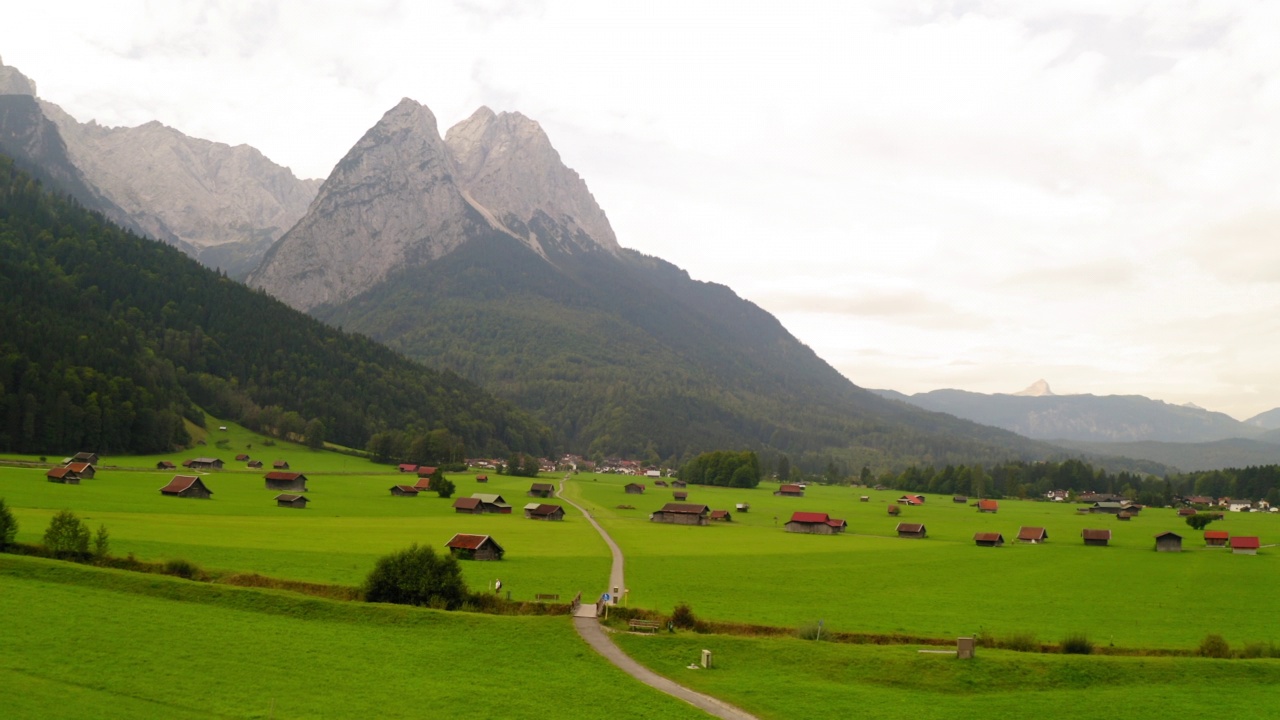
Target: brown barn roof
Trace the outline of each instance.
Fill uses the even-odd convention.
[[[175,493],[183,491],[192,486],[199,479],[195,476],[189,476],[177,475],[164,487],[159,491],[168,493],[169,492]]]
[[[899,523],[896,528],[898,532],[903,532],[914,533],[923,531],[925,526],[919,523]]]
[[[710,514],[711,519],[717,519],[724,518],[729,516],[729,512],[726,510],[712,510]]]
[[[76,473],[82,473],[88,470],[92,469],[92,464],[85,462],[74,462],[67,464],[67,468]]]
[[[486,541],[490,540],[490,536],[486,535],[460,534],[455,534],[447,544],[447,547],[452,548],[470,550],[475,550],[481,547]]]
[[[553,504],[540,504],[535,508],[530,508],[529,511],[532,515],[547,516],[554,514],[557,511],[562,509],[561,506]]]
[[[247,454],[238,454],[235,458],[236,461],[246,461],[250,459],[250,456]]]
[[[1047,539],[1047,532],[1044,527],[1024,526],[1019,529],[1018,540],[1034,540]]]
[[[412,494],[416,494],[420,491],[418,489],[412,486],[408,485],[399,484],[394,486],[393,485],[393,489],[397,489],[403,492]]]
[[[547,483],[533,483],[530,489],[533,491],[539,491],[554,492],[555,489],[553,484]]]
[[[1086,540],[1111,540],[1111,531],[1108,529],[1083,529],[1081,532],[1082,537]]]
[[[804,491],[804,488],[802,488],[797,484],[785,484],[780,486],[778,492],[794,492],[798,493]]]
[[[826,523],[830,519],[828,513],[806,512],[794,512],[789,522],[812,523]]]
[[[975,542],[1003,542],[1003,537],[1001,533],[985,532],[978,533],[975,533],[974,538]]]
[[[293,502],[300,499],[307,500],[306,496],[294,494],[281,494],[273,498],[277,501]]]
[[[51,478],[60,479],[69,474],[75,475],[76,473],[69,467],[51,468],[46,474],[46,477]]]
[[[398,465],[398,470],[401,472],[415,472],[418,467],[416,464],[410,463],[403,463]]]
[[[993,499],[980,499],[978,502],[978,506],[979,510],[998,510],[998,502]]]
[[[479,507],[484,503],[478,498],[471,497],[469,498],[457,498],[453,504],[453,508],[472,510]]]
[[[1176,533],[1170,531],[1166,531],[1157,534],[1153,537],[1157,538],[1167,537],[1171,536],[1180,540],[1183,538]]]
[[[437,468],[429,466],[419,466],[416,471],[420,477],[425,476],[429,476],[436,472]]]
[[[284,481],[295,480],[302,477],[302,473],[278,471],[272,471],[265,474],[265,479],[270,480],[280,480]]]
[[[419,490],[430,490],[431,477],[420,477],[413,487]]]
[[[666,503],[659,512],[682,514],[700,514],[709,512],[709,507],[705,505],[680,503]]]

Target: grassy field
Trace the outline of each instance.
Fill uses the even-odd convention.
[[[625,551],[631,604],[665,610],[685,601],[703,618],[792,627],[822,620],[833,630],[949,637],[985,632],[999,635],[1030,631],[1043,641],[1056,642],[1069,632],[1083,631],[1102,645],[1192,648],[1208,633],[1220,633],[1233,643],[1280,640],[1280,631],[1260,609],[1280,592],[1280,550],[1265,547],[1258,556],[1234,556],[1229,551],[1204,549],[1202,540],[1171,509],[1151,508],[1127,523],[1108,515],[1079,516],[1074,505],[1003,500],[996,515],[983,514],[948,497],[930,496],[925,506],[903,508],[901,518],[891,518],[885,509],[901,493],[811,486],[804,498],[774,498],[770,484],[754,490],[690,487],[689,501],[731,511],[736,503],[749,502],[752,509],[729,524],[689,527],[650,523],[647,515],[671,500],[670,490],[652,487],[642,496],[623,494],[624,477],[576,475],[566,492],[585,501]],[[848,533],[836,537],[784,533],[782,525],[796,510],[824,512],[849,521]],[[1256,514],[1231,514],[1210,528],[1260,536],[1264,545],[1280,540],[1280,517]],[[983,549],[972,542],[974,532],[1001,532],[1011,542],[1023,524],[1047,527],[1049,543]],[[1153,535],[1168,530],[1182,534],[1184,553],[1155,553]],[[1084,547],[1079,531],[1087,527],[1113,530],[1111,547]],[[894,530],[899,520],[926,524],[927,540],[897,539]]]
[[[701,712],[637,683],[603,661],[573,632],[568,617],[500,617],[360,603],[340,603],[276,592],[204,584],[0,554],[0,616],[6,618],[0,662],[0,690],[6,718],[195,718],[416,717],[499,718],[594,717],[604,708],[617,718],[703,718]]]
[[[787,638],[764,639],[683,633],[657,636],[616,635],[616,642],[630,655],[656,671],[686,685],[735,704],[764,718],[855,717],[873,720],[945,720],[1026,717],[1043,718],[1159,720],[1198,717],[1271,718],[1280,712],[1280,661],[1150,657],[1142,658],[1031,654],[979,649],[974,660],[960,661],[951,656],[923,654],[911,646],[841,645]],[[688,669],[704,648],[713,651],[713,669]]]

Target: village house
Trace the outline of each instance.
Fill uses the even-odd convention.
[[[1001,533],[980,532],[974,535],[974,541],[978,546],[989,547],[1002,547],[1005,541]]]
[[[924,524],[916,523],[899,523],[895,529],[899,538],[919,539],[923,539],[927,537],[927,531]]]
[[[710,508],[706,505],[678,503],[673,502],[666,504],[659,510],[650,515],[650,522],[656,522],[687,525],[708,525]]]
[[[474,497],[458,498],[454,501],[453,506],[455,513],[462,514],[482,514],[484,511],[482,501]]]
[[[1166,531],[1155,535],[1155,550],[1158,552],[1181,552],[1182,548],[1182,537],[1175,533]]]
[[[551,504],[531,504],[525,507],[524,517],[528,519],[555,521],[563,521],[565,514],[562,506]]]
[[[1214,498],[1206,496],[1197,496],[1184,497],[1184,502],[1195,505],[1211,506],[1215,504]]]
[[[510,514],[512,511],[512,506],[506,502],[502,495],[476,493],[470,497],[480,500],[482,505],[482,512],[487,513]]]
[[[1205,543],[1207,547],[1226,547],[1229,537],[1229,532],[1225,531],[1204,531],[1204,537]]]
[[[804,512],[794,512],[784,527],[787,532],[811,534],[822,534],[829,535],[843,533],[847,528],[847,524],[844,520],[829,517],[828,513]]]
[[[996,513],[998,510],[998,502],[993,499],[980,499],[977,504],[978,511],[984,513]]]
[[[50,482],[79,485],[81,480],[80,476],[69,467],[51,468],[46,474],[46,478]]]
[[[1241,554],[1256,555],[1260,545],[1259,538],[1254,536],[1236,536],[1230,538],[1229,542],[1233,554]]]
[[[459,559],[483,561],[497,561],[502,559],[505,551],[497,542],[487,535],[455,534],[447,544],[452,554]]]
[[[628,494],[643,494],[646,489],[644,485],[636,483],[629,483],[624,486],[624,491]]]
[[[273,471],[265,474],[265,488],[268,490],[298,492],[306,492],[307,477],[301,473],[277,471]]]
[[[223,460],[216,458],[210,458],[203,457],[199,458],[193,458],[185,461],[181,464],[189,469],[222,469],[224,465]]]
[[[390,495],[398,497],[416,497],[420,491],[411,485],[397,485],[393,485],[390,489]]]
[[[1032,544],[1037,544],[1045,542],[1048,538],[1046,529],[1042,527],[1024,526],[1020,528],[1017,538],[1018,542]]]
[[[1228,501],[1226,504],[1228,511],[1233,512],[1252,512],[1252,505],[1251,501],[1237,499]]]
[[[278,460],[273,462],[273,469],[278,470],[287,470],[291,468],[288,462],[283,460]]]
[[[280,494],[275,497],[278,507],[284,507],[300,509],[306,509],[309,500],[306,496],[295,494]]]
[[[549,498],[554,496],[555,487],[549,483],[533,483],[527,493],[529,497]]]
[[[1108,529],[1083,529],[1081,535],[1085,545],[1092,546],[1107,546],[1111,537],[1111,531]]]
[[[1045,496],[1048,500],[1055,502],[1061,502],[1066,501],[1069,497],[1069,491],[1063,490],[1052,490],[1047,492]]]
[[[709,517],[711,521],[731,522],[732,520],[731,514],[726,510],[712,510]]]
[[[100,461],[100,457],[97,453],[82,451],[69,458],[67,462],[82,462],[97,465]]]
[[[792,497],[804,497],[804,488],[797,484],[783,484],[773,493],[775,496]]]
[[[201,479],[195,476],[189,476],[177,475],[165,486],[160,489],[161,495],[189,498],[209,499],[212,493],[204,484]]]

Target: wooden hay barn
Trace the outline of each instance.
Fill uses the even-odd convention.
[[[1155,535],[1155,550],[1158,552],[1181,552],[1182,548],[1182,537],[1175,533],[1166,531]]]
[[[307,492],[307,479],[304,474],[300,473],[277,471],[273,471],[265,474],[265,489],[270,490],[296,492]]]
[[[416,464],[410,463],[403,463],[398,465],[398,471],[402,473],[415,473],[419,467]]]
[[[977,504],[978,511],[984,513],[996,513],[998,510],[998,502],[993,499],[980,499]]]
[[[887,507],[887,511],[890,516],[898,516],[900,513],[900,507],[896,505],[890,505]]]
[[[431,481],[431,477],[420,477],[414,485],[413,487],[421,493],[430,489]]]
[[[295,494],[280,494],[275,497],[278,507],[284,507],[300,509],[306,509],[309,500],[306,496]]]
[[[459,559],[483,561],[494,561],[501,560],[505,551],[497,542],[487,535],[457,534],[446,544],[452,554]]]
[[[785,484],[780,486],[778,490],[773,493],[775,496],[790,497],[804,497],[804,490],[799,484]]]
[[[1095,503],[1089,508],[1089,512],[1094,513],[1118,514],[1125,510],[1125,506],[1122,502],[1106,501],[1100,501]]]
[[[100,461],[100,456],[96,453],[84,451],[80,451],[70,458],[70,462],[82,462],[97,465]]]
[[[927,531],[924,524],[916,523],[899,523],[895,529],[899,538],[918,539],[923,539],[927,537]]]
[[[526,506],[524,514],[525,518],[530,519],[552,521],[563,521],[565,514],[562,506],[551,504],[531,504],[532,507]]]
[[[160,489],[161,495],[189,498],[209,499],[212,493],[204,484],[201,479],[195,476],[188,476],[178,475],[173,478],[170,483]]]
[[[986,547],[1000,547],[1004,545],[1005,541],[1001,533],[980,532],[974,535],[974,540],[976,545]]]
[[[709,507],[705,505],[680,503],[671,502],[666,504],[659,510],[650,515],[650,522],[690,525],[709,525]]]
[[[420,493],[415,487],[407,485],[393,485],[390,489],[390,495],[398,497],[415,497]]]
[[[915,506],[922,505],[926,502],[924,496],[916,494],[908,494],[899,498],[897,501],[900,504]]]
[[[417,466],[415,471],[418,477],[426,477],[430,476],[436,472],[437,468],[429,466]]]
[[[965,504],[968,502],[968,498],[965,496],[957,495],[953,497],[953,503]]]
[[[629,483],[623,487],[626,494],[643,494],[645,490],[645,486],[637,483]]]
[[[200,458],[194,458],[183,462],[183,466],[192,469],[222,469],[224,464],[222,460],[217,458],[209,458],[204,457]]]
[[[1042,527],[1024,526],[1020,528],[1017,538],[1018,542],[1033,544],[1038,544],[1048,540],[1048,535],[1046,529]]]
[[[709,518],[711,521],[732,522],[732,517],[729,511],[725,510],[712,510],[710,514]]]
[[[673,480],[670,485],[673,489],[676,488],[687,488],[687,483],[682,480]]]
[[[480,500],[482,512],[487,513],[510,514],[512,511],[512,506],[506,502],[502,495],[476,493],[470,497]]]
[[[688,497],[688,491],[673,491],[673,498],[678,501],[685,501]]]
[[[242,454],[236,454],[235,460],[241,462],[247,462],[251,457],[247,454]]]
[[[547,483],[533,483],[527,493],[528,497],[548,498],[553,497],[555,488],[553,484]]]
[[[156,463],[156,469],[161,470],[172,469],[176,468],[175,464],[170,461],[160,461]]]
[[[750,508],[750,503],[737,503],[735,507],[737,512],[744,513],[748,512]]]
[[[65,466],[77,475],[82,479],[93,479],[96,474],[96,469],[91,463],[81,462],[71,462]]]
[[[476,483],[488,484],[488,479],[487,475],[476,475]]]
[[[804,512],[795,512],[785,525],[785,531],[794,533],[817,534],[831,535],[842,533],[847,529],[847,523],[841,519],[830,518],[827,513]]]
[[[1226,547],[1229,539],[1229,532],[1225,531],[1205,531],[1204,534],[1205,545],[1208,547]]]
[[[1177,514],[1180,517],[1186,517],[1193,516],[1197,514],[1197,510],[1193,508],[1187,507],[1178,509]]]
[[[655,486],[663,487],[667,487],[669,486],[667,482],[663,480],[657,480],[654,482]]]
[[[246,465],[248,468],[255,469],[259,469],[263,468],[263,462],[259,460],[249,460]]]
[[[1243,554],[1256,555],[1260,545],[1259,538],[1254,536],[1236,536],[1230,538],[1229,542],[1233,554]]]
[[[1085,545],[1094,546],[1107,546],[1111,537],[1111,531],[1108,529],[1083,529],[1081,535]]]
[[[288,462],[283,460],[278,460],[273,462],[273,469],[278,470],[287,470],[291,468]]]
[[[862,502],[868,502],[870,501],[870,497],[866,495],[861,495],[859,499],[861,503]]]
[[[452,503],[456,513],[463,514],[480,514],[484,513],[483,504],[478,498],[470,497],[468,498],[458,498]]]
[[[1130,521],[1134,514],[1127,512],[1122,512],[1116,515],[1117,520],[1122,521]]]
[[[46,474],[46,478],[50,482],[79,485],[81,480],[80,476],[68,467],[51,468]]]

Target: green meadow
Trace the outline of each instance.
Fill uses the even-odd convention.
[[[0,696],[9,718],[289,718],[322,717],[414,718],[425,717],[498,718],[593,717],[607,706],[611,718],[693,718],[702,713],[630,679],[600,658],[578,638],[566,617],[502,617],[373,604],[329,601],[286,593],[206,584],[0,554],[0,616],[5,618],[0,668]]]
[[[736,503],[751,503],[749,513],[734,513],[733,522],[690,527],[651,523],[647,515],[672,500],[671,489],[650,486],[644,495],[626,495],[621,487],[631,479],[581,474],[569,484],[567,494],[586,503],[624,550],[630,604],[667,611],[684,601],[703,619],[792,627],[823,621],[828,630],[952,637],[983,632],[998,635],[1030,632],[1043,642],[1057,643],[1067,633],[1082,631],[1102,646],[1193,649],[1207,633],[1221,633],[1231,644],[1280,640],[1280,631],[1262,609],[1280,592],[1280,550],[1264,546],[1280,540],[1280,518],[1266,514],[1229,514],[1209,527],[1243,535],[1259,535],[1264,547],[1258,556],[1238,556],[1221,549],[1205,549],[1201,537],[1170,509],[1150,508],[1126,523],[1110,515],[1078,515],[1075,505],[1002,499],[997,514],[984,514],[947,496],[929,496],[924,506],[904,507],[896,519],[886,509],[902,493],[810,485],[804,498],[774,497],[775,483],[751,490],[690,486],[688,501],[732,511]],[[782,527],[793,511],[825,512],[848,521],[847,533],[833,537],[785,533]],[[1154,534],[1175,531],[1184,537],[1183,553],[1155,553]],[[1110,547],[1084,547],[1079,533],[1083,528],[1108,528],[1114,532]],[[1025,546],[1012,541],[1023,525],[1047,527],[1049,543]],[[925,523],[930,537],[924,540],[898,539],[894,530],[899,521]],[[977,547],[972,540],[974,532],[1003,532],[1008,544],[1000,548]]]

